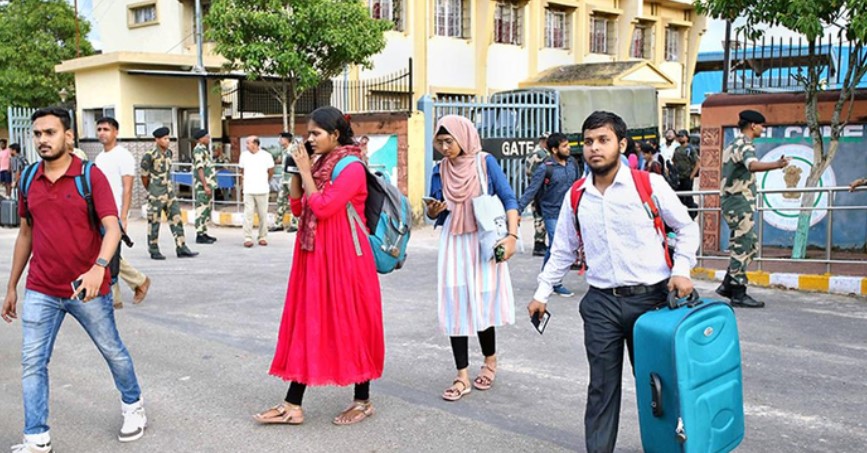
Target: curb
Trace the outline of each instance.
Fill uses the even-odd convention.
[[[779,287],[795,290],[847,295],[867,296],[867,278],[852,276],[843,276],[785,273],[771,273],[760,271],[746,272],[751,285],[763,287]],[[692,272],[693,277],[711,280],[722,281],[726,273],[725,269],[721,270],[702,268],[695,268]]]

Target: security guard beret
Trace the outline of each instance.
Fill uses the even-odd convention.
[[[192,134],[192,135],[194,139],[198,140],[207,135],[209,135],[208,134],[207,130],[203,129],[195,129]]]
[[[170,132],[169,128],[165,127],[161,127],[156,129],[152,132],[153,137],[157,138],[161,138],[166,136],[170,134]]]
[[[739,113],[739,118],[744,121],[751,123],[758,124],[764,124],[766,121],[765,117],[759,112],[752,110],[745,110]]]

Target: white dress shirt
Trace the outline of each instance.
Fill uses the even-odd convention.
[[[656,231],[649,213],[643,205],[628,167],[620,165],[614,181],[602,194],[594,187],[592,175],[584,181],[584,191],[579,207],[579,219],[587,265],[586,280],[592,286],[602,289],[636,285],[651,285],[673,276],[690,277],[690,272],[696,261],[696,252],[700,241],[698,225],[691,219],[687,210],[664,179],[656,174],[651,174],[650,179],[653,196],[663,221],[677,233],[673,269],[667,266],[661,234]],[[538,279],[538,287],[533,298],[541,302],[547,302],[555,284],[559,283],[576,260],[579,243],[572,206],[571,189],[564,198],[553,241],[550,247],[551,255]]]
[[[661,141],[659,145],[659,150],[661,155],[665,161],[670,162],[676,150],[680,145],[676,138],[675,140],[672,141],[671,145],[667,145],[665,140]]]

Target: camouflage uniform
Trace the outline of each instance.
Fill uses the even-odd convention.
[[[185,247],[185,238],[180,206],[175,196],[171,179],[172,151],[168,148],[164,153],[157,146],[143,154],[140,165],[141,175],[149,178],[147,190],[148,213],[147,217],[149,226],[148,235],[149,253],[159,253],[159,243],[158,239],[161,218],[164,212],[175,240],[175,244],[177,251]]]
[[[284,149],[282,153],[281,164],[281,180],[280,189],[277,198],[277,202],[276,221],[277,225],[286,228],[284,221],[285,216],[288,212],[290,216],[289,230],[290,230],[296,225],[297,221],[291,214],[289,207],[289,187],[291,174],[286,171],[286,161],[297,148],[297,144],[293,143],[289,147]]]
[[[207,234],[207,223],[211,218],[213,192],[216,188],[216,176],[211,154],[206,145],[202,144],[197,144],[193,151],[193,168],[194,190],[196,218],[195,223],[197,234],[202,235]],[[199,176],[199,170],[202,170],[208,186],[211,190],[211,196],[205,193],[204,186]]]
[[[729,246],[731,253],[728,273],[733,281],[739,285],[747,285],[746,271],[757,250],[757,236],[753,219],[756,196],[756,183],[754,174],[748,169],[749,161],[756,159],[756,152],[753,143],[740,136],[723,151],[723,159],[721,179],[721,208],[723,217],[730,229],[730,237]]]
[[[533,207],[534,227],[535,231],[534,236],[534,243],[538,246],[544,248],[545,242],[547,235],[542,215],[537,203],[534,200]],[[533,152],[527,158],[525,164],[527,177],[531,179],[536,169],[549,155],[548,151],[542,148],[537,146]]]

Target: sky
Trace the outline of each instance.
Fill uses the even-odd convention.
[[[79,14],[85,17],[91,25],[91,30],[88,36],[88,39],[96,50],[101,50],[102,46],[97,25],[92,14],[94,3],[95,1],[97,6],[104,1],[113,1],[111,0],[79,0],[78,2]],[[67,0],[69,4],[74,4],[74,0]]]

